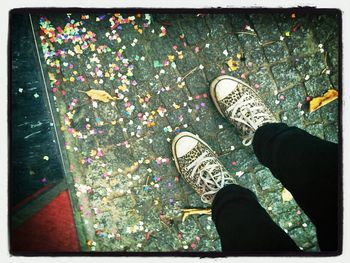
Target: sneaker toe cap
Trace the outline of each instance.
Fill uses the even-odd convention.
[[[215,90],[216,96],[218,100],[222,100],[223,99],[235,90],[238,84],[239,83],[231,79],[221,79],[217,84]]]
[[[184,136],[185,137],[181,137],[176,143],[175,148],[177,157],[182,157],[185,155],[195,147],[198,143],[198,141],[192,137]]]

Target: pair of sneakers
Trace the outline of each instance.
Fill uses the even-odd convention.
[[[221,163],[212,149],[201,139],[196,135],[189,132],[180,132],[174,139],[172,143],[172,150],[176,166],[179,172],[185,180],[201,197],[201,199],[204,203],[211,204],[217,192],[227,184],[236,183],[234,178],[225,168]],[[243,140],[243,144],[248,146],[252,143],[254,134],[258,128],[266,123],[273,123],[278,121],[276,119],[263,102],[255,91],[247,84],[238,79],[225,75],[216,78],[210,85],[210,93],[213,101],[220,114],[224,117],[237,128]]]

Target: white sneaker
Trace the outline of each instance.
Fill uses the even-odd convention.
[[[216,193],[227,184],[237,183],[234,178],[233,178],[221,163],[212,149],[202,140],[197,136],[189,132],[180,132],[174,139],[172,143],[172,150],[176,166],[178,170],[183,177],[201,197],[201,199],[204,203],[211,204]]]
[[[257,93],[247,84],[231,76],[224,75],[218,77],[211,83],[210,90],[211,96],[220,114],[228,119],[240,132],[243,140],[242,143],[248,147],[252,143],[255,132],[259,127],[266,123],[274,123],[278,122],[274,116],[266,106]]]

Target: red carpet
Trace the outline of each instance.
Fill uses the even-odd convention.
[[[80,252],[79,245],[73,217],[73,212],[70,203],[69,195],[67,190],[61,193],[52,201],[31,218],[22,225],[17,228],[12,235],[11,251],[14,253],[29,252],[33,252],[37,253],[44,252]]]

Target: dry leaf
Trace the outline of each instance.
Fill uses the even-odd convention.
[[[102,90],[96,90],[92,89],[86,92],[85,92],[92,100],[96,100],[104,102],[109,102],[111,100],[115,100],[118,98],[112,96],[106,92]]]
[[[203,215],[203,214],[207,215],[211,215],[211,208],[205,208],[201,209],[182,209],[183,214],[182,221],[183,223],[189,215]]]
[[[334,100],[338,98],[338,91],[334,89],[330,89],[322,96],[314,98],[310,101],[309,108],[309,112],[313,112],[313,111],[317,110],[322,107]]]
[[[230,71],[236,71],[238,68],[238,62],[233,60],[232,58],[230,59],[225,63],[229,66]]]
[[[292,194],[285,188],[284,187],[281,194],[283,202],[287,202],[292,200],[293,198]]]

